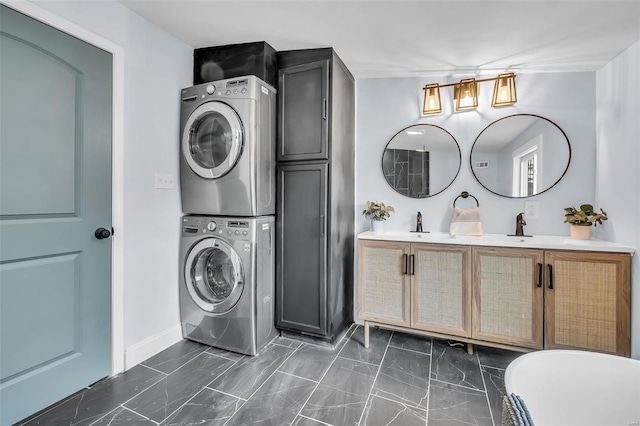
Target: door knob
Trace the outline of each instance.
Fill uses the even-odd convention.
[[[98,228],[95,232],[94,234],[97,239],[105,239],[110,237],[111,236],[111,232],[108,230],[104,228]]]

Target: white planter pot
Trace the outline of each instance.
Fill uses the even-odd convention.
[[[371,231],[375,233],[382,233],[384,230],[384,221],[376,220],[371,220]]]
[[[582,226],[570,225],[570,231],[571,239],[582,240],[590,240],[591,236],[591,226]]]

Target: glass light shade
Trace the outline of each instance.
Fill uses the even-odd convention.
[[[454,111],[462,111],[476,109],[478,105],[479,82],[478,84],[472,77],[471,79],[465,79],[460,81],[460,83],[454,86]]]
[[[425,115],[442,113],[442,109],[439,84],[430,84],[424,87],[423,111],[421,112]]]
[[[517,98],[515,82],[515,73],[498,74],[494,87],[492,102],[492,107],[508,106],[513,105],[517,102]]]

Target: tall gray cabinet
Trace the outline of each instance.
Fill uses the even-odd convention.
[[[355,99],[354,78],[332,48],[278,52],[279,81],[278,100],[277,170],[278,174],[276,234],[276,326],[283,330],[306,335],[334,344],[353,321],[354,151]]]

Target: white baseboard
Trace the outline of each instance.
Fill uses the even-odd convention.
[[[125,349],[125,370],[127,370],[176,343],[183,339],[181,325],[178,324],[170,328],[130,346]]]

